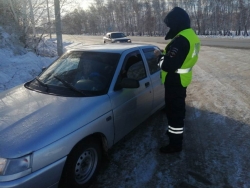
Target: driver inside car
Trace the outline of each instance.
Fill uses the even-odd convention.
[[[80,80],[96,80],[101,76],[99,72],[93,67],[96,66],[95,63],[94,63],[89,60],[85,60],[87,59],[83,60],[80,63],[78,72],[76,76],[76,82]]]
[[[83,61],[82,59],[79,66],[79,70],[77,74],[75,79],[76,81],[76,87],[80,89],[87,90],[98,90],[98,88],[103,88],[105,85],[104,80],[105,82],[104,76],[101,75],[98,70],[97,63],[90,61],[92,60],[85,59]]]
[[[95,70],[94,69],[94,64],[87,60],[88,61],[83,62],[82,66],[83,70],[83,73],[82,78],[86,79],[90,79],[90,80],[95,78],[96,77],[100,77],[100,74]]]

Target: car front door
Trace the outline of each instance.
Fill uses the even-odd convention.
[[[138,49],[129,53],[125,57],[114,88],[114,92],[111,93],[110,96],[113,107],[114,120],[115,132],[115,142],[119,141],[123,137],[132,130],[149,116],[152,109],[153,101],[153,97],[152,90],[151,81],[146,71],[144,62]],[[138,80],[140,84],[139,88],[133,88],[129,89],[127,88],[117,89],[117,85],[119,85],[119,82],[124,78],[132,78]]]
[[[108,43],[112,43],[112,40],[110,32],[107,37],[107,41]]]
[[[161,53],[159,48],[155,47],[151,47],[149,48],[145,48],[142,50],[146,60],[145,61],[147,62],[151,81],[152,85],[153,95],[153,108],[152,113],[161,108],[165,105],[165,99],[164,101],[165,91],[164,84],[161,83],[160,73],[161,69],[158,60],[159,60],[159,56]]]

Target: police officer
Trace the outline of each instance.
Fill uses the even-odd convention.
[[[165,37],[165,40],[171,39],[170,43],[166,47],[162,55],[162,67],[161,76],[162,82],[165,87],[165,97],[166,113],[168,121],[168,127],[167,134],[169,138],[169,144],[160,148],[160,153],[169,153],[180,152],[182,149],[183,134],[184,130],[185,109],[186,87],[190,84],[192,77],[192,69],[198,59],[198,55],[200,47],[200,41],[196,34],[190,27],[190,20],[189,16],[186,11],[179,7],[175,7],[168,13],[164,20],[164,22],[170,30],[168,32]]]

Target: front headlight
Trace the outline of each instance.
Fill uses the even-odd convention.
[[[131,43],[131,40],[128,40],[128,43]]]
[[[28,156],[20,157],[22,158],[10,159],[0,158],[0,176],[12,175],[15,174],[23,172],[31,168],[31,159],[30,155],[26,155]]]
[[[0,175],[3,175],[3,173],[7,163],[7,159],[1,158],[0,159]]]

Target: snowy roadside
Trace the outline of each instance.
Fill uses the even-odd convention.
[[[43,67],[47,67],[49,65],[57,58],[56,53],[56,39],[48,39],[43,41],[39,44],[38,49],[39,56],[32,52],[29,52],[25,49],[22,46],[18,41],[17,43],[17,38],[3,31],[3,30],[0,26],[0,43],[1,41],[0,48],[0,92],[11,88],[28,81],[32,79],[36,76],[41,72]],[[73,41],[74,42],[63,42],[64,47],[64,51],[69,50],[72,48],[82,47],[82,43]],[[234,37],[242,40],[250,37]],[[208,36],[214,38],[218,37],[227,38],[222,36]],[[204,38],[208,37],[206,36],[199,36]],[[158,39],[162,41],[162,38]],[[79,37],[78,35],[74,38]],[[158,45],[163,45],[161,44],[155,44]],[[90,42],[93,43],[93,41]]]
[[[249,112],[250,106],[250,77],[249,50],[230,49],[207,47],[202,47],[199,60],[197,64],[194,68],[194,74],[193,81],[188,89],[187,104],[187,113],[185,133],[184,149],[182,153],[170,156],[160,155],[157,149],[168,141],[164,134],[166,127],[166,118],[164,112],[158,112],[142,124],[131,134],[113,148],[110,153],[111,162],[106,166],[102,168],[93,187],[102,187],[117,188],[134,187],[138,188],[151,187],[165,188],[184,187],[199,187],[203,188],[210,187],[241,187],[245,188],[250,187],[250,174],[249,170],[250,164],[248,153],[250,153],[250,145],[249,141],[250,129],[250,116]],[[17,54],[10,43],[6,48],[0,48],[0,92],[25,82],[33,78],[42,71],[42,67],[47,66],[56,58],[43,57],[38,56],[31,52],[27,53],[21,50],[22,53]],[[69,45],[68,42],[66,49],[79,44]]]
[[[38,48],[38,56],[33,52],[26,50],[28,49],[23,48],[22,44],[16,42],[17,38],[6,33],[0,28],[0,43],[1,41],[0,50],[0,92],[9,89],[33,79],[36,76],[42,72],[42,68],[47,67],[58,57],[56,50],[57,49],[56,44],[56,39],[48,39],[39,43]],[[76,43],[72,44],[67,42],[63,42],[64,50],[65,51],[79,44]]]
[[[51,58],[38,56],[31,52],[21,55],[16,55],[12,52],[8,50],[2,49],[0,49],[0,92],[11,88],[28,81],[32,79],[39,74],[42,70],[42,68],[47,66],[56,58]]]
[[[167,155],[161,155],[158,150],[161,146],[166,144],[168,140],[164,133],[166,128],[166,118],[164,112],[158,112],[144,122],[133,132],[120,142],[111,150],[110,157],[111,159],[108,165],[104,166],[98,176],[97,181],[93,184],[92,188],[106,187],[113,188],[122,188],[131,187],[142,188],[146,187],[169,188],[206,188],[237,187],[246,188],[250,187],[250,162],[248,159],[248,153],[250,153],[250,144],[249,140],[250,130],[250,116],[249,112],[250,106],[250,77],[249,50],[230,49],[207,47],[202,47],[199,60],[194,69],[193,81],[188,88],[187,103],[187,113],[185,125],[184,144],[184,149],[181,154]]]

